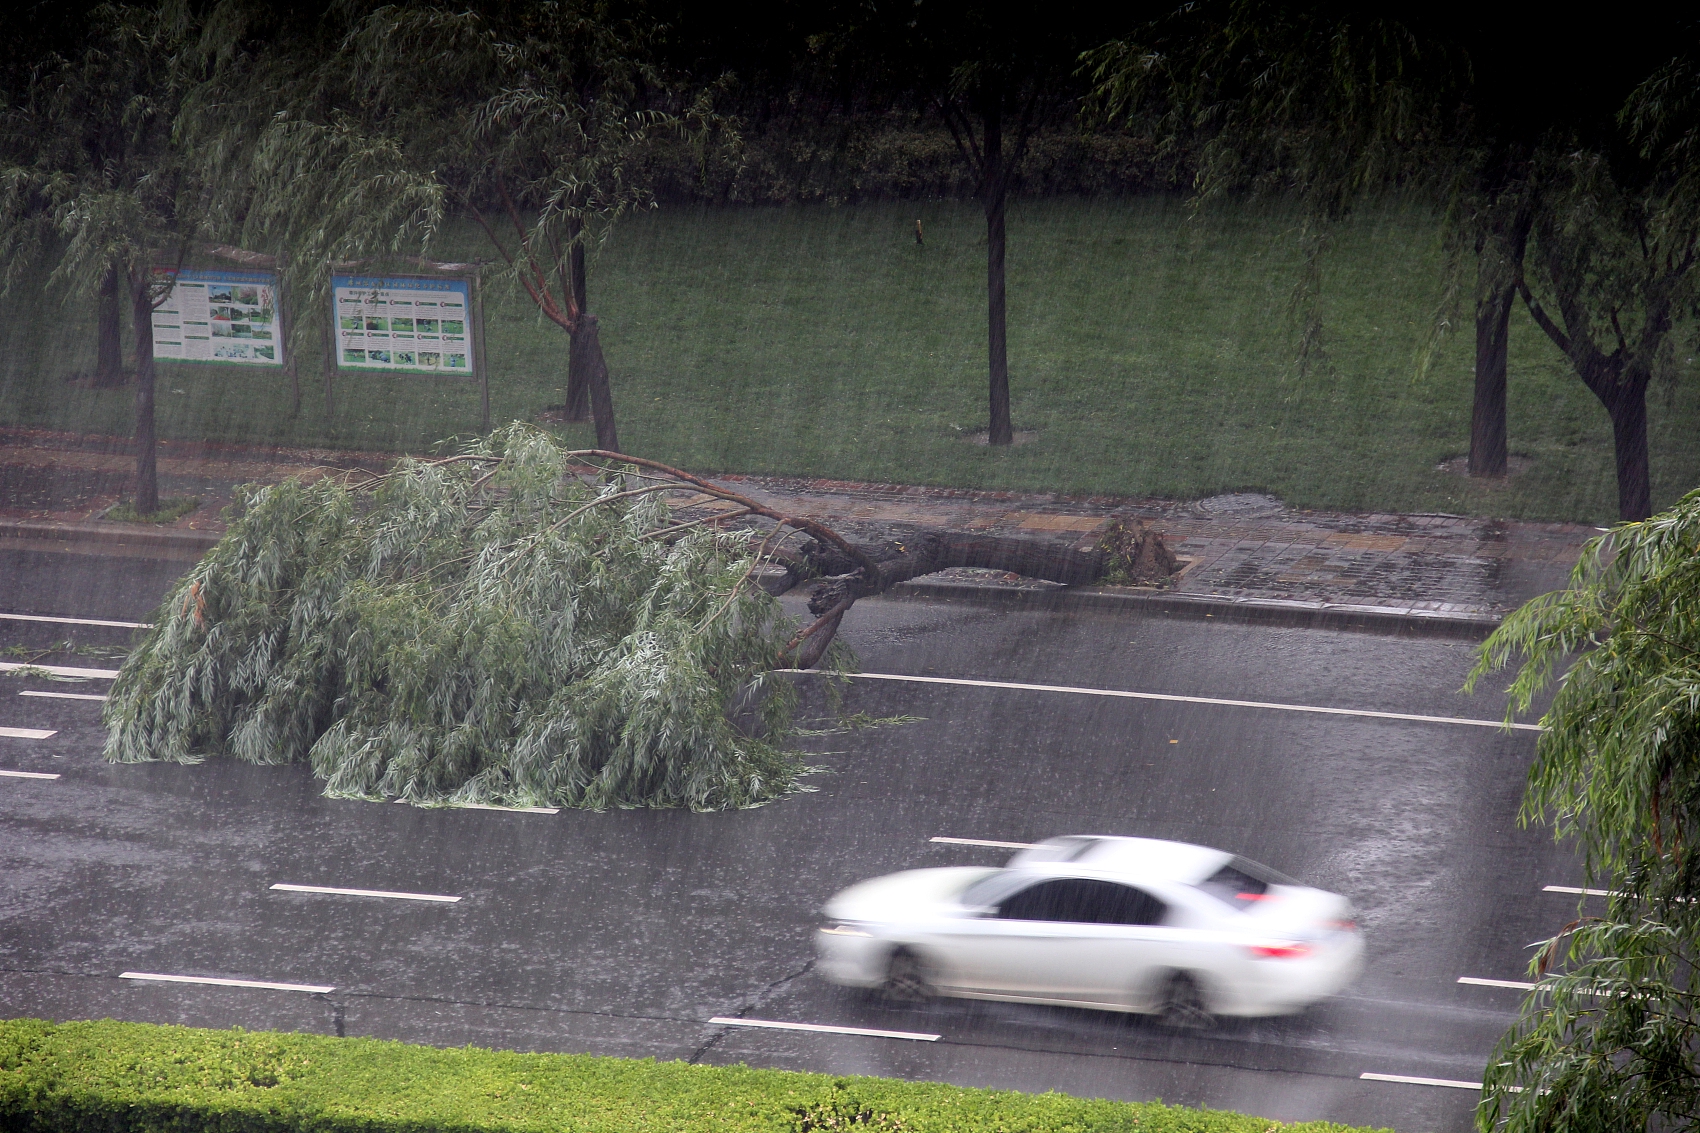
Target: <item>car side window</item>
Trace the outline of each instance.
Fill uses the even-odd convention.
[[[1153,925],[1161,923],[1167,911],[1162,902],[1139,888],[1093,879],[1053,879],[1034,884],[1006,899],[999,907],[998,919],[1096,924]]]
[[[1163,923],[1168,911],[1163,902],[1143,890],[1130,886],[1101,881],[1104,890],[1100,893],[1096,923],[1130,925],[1157,925]]]

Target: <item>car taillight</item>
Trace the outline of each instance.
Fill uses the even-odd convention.
[[[1255,958],[1295,959],[1308,955],[1312,950],[1309,944],[1301,942],[1287,942],[1285,943],[1249,946],[1249,950]]]

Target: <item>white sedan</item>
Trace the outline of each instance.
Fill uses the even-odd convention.
[[[1362,969],[1363,945],[1351,903],[1342,896],[1299,884],[1261,865],[1219,850],[1183,843],[1127,837],[1071,836],[1054,838],[1014,855],[1006,868],[937,868],[906,871],[862,882],[835,895],[824,909],[829,921],[816,933],[820,973],[834,984],[879,990],[893,1000],[921,1001],[936,995],[1039,1003],[1158,1015],[1176,1027],[1204,1027],[1216,1016],[1263,1016],[1296,1013],[1347,986]]]

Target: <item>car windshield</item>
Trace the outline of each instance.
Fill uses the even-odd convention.
[[[1235,908],[1248,909],[1269,898],[1271,887],[1282,885],[1295,885],[1299,883],[1274,870],[1250,860],[1236,856],[1210,876],[1196,885],[1202,891]]]

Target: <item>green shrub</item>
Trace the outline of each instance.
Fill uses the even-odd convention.
[[[1124,1103],[890,1080],[601,1057],[434,1048],[373,1040],[101,1021],[58,1024],[22,1018],[0,1023],[0,1128],[38,1133],[164,1133],[300,1133],[548,1130],[552,1133],[642,1133],[653,1130],[867,1131],[875,1133],[1265,1133],[1276,1128],[1297,1133],[1347,1133],[1347,1127],[1323,1122],[1275,1126],[1266,1118],[1148,1103]]]

